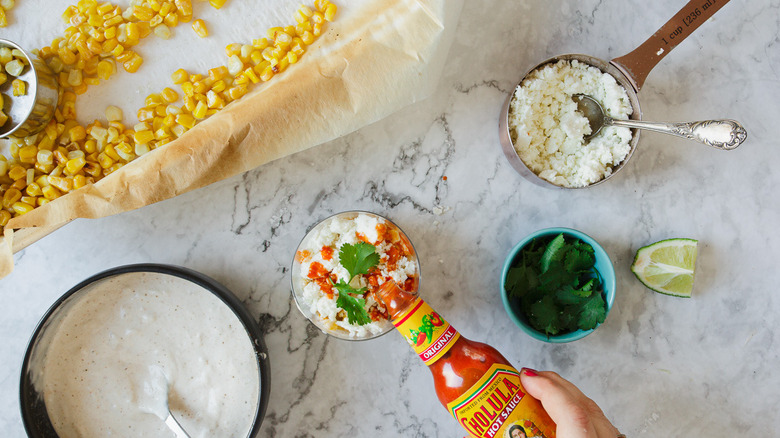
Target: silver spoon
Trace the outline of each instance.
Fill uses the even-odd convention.
[[[176,438],[191,438],[172,414],[168,403],[169,393],[169,382],[163,370],[159,366],[153,365],[149,367],[150,376],[148,380],[144,383],[143,392],[138,402],[141,410],[155,415],[161,419],[171,431],[175,434]]]
[[[164,421],[170,430],[174,433],[177,438],[191,438],[181,425],[175,418],[168,409],[168,416]]]
[[[694,140],[715,148],[723,150],[731,150],[736,148],[746,140],[747,132],[739,122],[732,120],[710,120],[680,123],[673,123],[653,122],[634,120],[617,120],[607,116],[600,102],[588,95],[582,94],[576,94],[572,96],[577,105],[577,110],[587,118],[592,132],[585,137],[586,142],[599,133],[603,126],[617,126],[642,129],[663,133]]]

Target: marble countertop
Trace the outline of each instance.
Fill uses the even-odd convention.
[[[435,398],[430,373],[395,332],[369,342],[346,343],[322,334],[301,315],[289,296],[289,268],[296,245],[310,225],[336,212],[358,208],[389,216],[406,231],[420,254],[423,297],[468,338],[489,342],[516,365],[558,371],[592,397],[628,437],[705,436],[773,436],[780,427],[780,368],[778,275],[780,207],[776,190],[780,185],[777,148],[780,89],[780,4],[771,0],[732,1],[671,53],[650,74],[640,94],[645,119],[673,121],[731,118],[741,121],[749,131],[748,141],[736,151],[725,152],[659,134],[643,133],[635,154],[621,173],[604,184],[585,190],[562,191],[537,187],[517,174],[503,155],[498,140],[498,110],[524,71],[547,57],[563,53],[585,53],[608,59],[627,54],[652,34],[686,2],[679,0],[634,3],[568,0],[551,2],[466,2],[441,82],[433,96],[345,137],[176,198],[110,218],[75,221],[16,255],[15,271],[0,282],[3,304],[0,319],[0,435],[24,436],[18,405],[19,370],[27,343],[40,317],[60,295],[87,276],[122,264],[149,262],[181,265],[214,277],[242,298],[263,329],[271,363],[271,398],[260,436],[450,437],[464,434]],[[618,289],[614,306],[605,323],[593,335],[571,344],[554,345],[536,341],[521,332],[504,313],[498,291],[501,265],[510,248],[531,231],[552,226],[573,227],[590,235],[604,246],[616,268]],[[628,269],[637,248],[669,237],[690,237],[700,240],[694,298],[686,300],[656,294],[642,286]]]

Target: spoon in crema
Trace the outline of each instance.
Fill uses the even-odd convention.
[[[190,436],[183,428],[173,415],[170,410],[168,402],[169,392],[169,382],[162,368],[153,364],[149,368],[149,379],[143,383],[143,395],[139,400],[139,407],[142,411],[150,413],[155,415],[165,422],[166,426],[174,433],[177,438],[190,438]]]

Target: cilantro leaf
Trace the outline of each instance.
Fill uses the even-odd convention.
[[[589,253],[590,254],[595,254],[595,251],[592,246],[581,240],[577,239],[571,244],[577,249],[577,250]]]
[[[578,310],[576,306],[565,306],[563,311],[559,313],[559,322],[562,333],[566,333],[577,330],[578,328],[577,324],[578,320]]]
[[[365,242],[359,242],[355,245],[349,244],[342,245],[339,251],[339,257],[341,265],[347,270],[350,275],[349,282],[356,276],[362,274],[368,274],[369,270],[379,264],[380,258],[376,251],[375,246]]]
[[[581,308],[578,321],[578,327],[583,330],[589,330],[604,322],[606,317],[606,304],[601,294],[593,294],[587,302]]]
[[[365,299],[353,297],[349,294],[339,289],[336,305],[342,309],[347,313],[347,317],[350,324],[357,324],[362,325],[369,324],[371,320],[370,316],[364,307],[366,302]]]
[[[545,295],[545,291],[541,288],[535,288],[528,291],[521,299],[521,307],[524,309],[529,309],[536,302],[541,300]],[[526,310],[526,315],[528,314],[528,310]]]
[[[591,277],[585,284],[574,290],[575,295],[582,297],[587,297],[591,296],[594,287],[597,283],[597,279]]]
[[[354,288],[349,284],[357,275],[368,274],[369,270],[375,267],[379,264],[380,259],[375,246],[364,242],[360,242],[354,245],[345,243],[339,250],[339,257],[340,263],[349,273],[348,281],[341,279],[333,285],[339,293],[335,304],[347,313],[347,317],[350,324],[366,325],[371,322],[370,316],[365,309],[366,300],[352,295],[362,296],[368,289],[364,287],[359,289]]]
[[[573,273],[578,273],[590,270],[595,265],[595,255],[591,252],[580,250],[576,245],[572,245],[570,250],[566,254],[564,264],[566,271]]]
[[[569,272],[560,264],[554,264],[549,267],[547,271],[543,273],[539,276],[539,281],[546,291],[553,291],[565,286],[573,286],[571,287],[577,286],[578,276]]]
[[[538,239],[533,239],[531,243],[522,250],[522,259],[524,264],[530,265],[534,263],[538,263],[544,253],[546,246],[546,242],[544,239],[540,239],[536,238]]]
[[[527,266],[523,265],[510,269],[507,273],[507,277],[505,287],[511,296],[519,297],[524,296],[528,291],[537,287],[538,283],[538,279],[533,269]]]
[[[586,297],[580,296],[578,290],[571,286],[567,286],[560,289],[555,292],[555,298],[559,303],[567,306],[576,305],[582,305],[586,301]]]
[[[564,245],[564,238],[563,234],[559,234],[548,244],[541,258],[540,263],[541,272],[544,273],[548,270],[552,263],[562,260],[565,254],[561,250]]]
[[[339,280],[339,282],[332,285],[339,291],[340,294],[344,293],[345,294],[350,294],[363,295],[368,290],[365,287],[358,289],[353,288],[353,287],[346,283],[342,280]]]
[[[558,319],[558,310],[552,297],[548,295],[543,297],[540,301],[535,302],[530,308],[529,319],[532,325],[538,330],[544,332],[549,335],[555,335],[560,331]]]
[[[358,297],[354,297],[350,294],[364,295],[368,288],[355,289],[347,283],[341,280],[333,285],[338,290],[338,296],[336,301],[336,305],[347,313],[348,320],[350,324],[355,324],[362,325],[369,324],[371,320],[370,316],[365,309],[365,299]]]
[[[511,292],[519,288],[521,292],[526,288],[522,287],[523,283],[525,283],[526,271],[527,267],[524,265],[508,269],[505,285],[506,289]]]

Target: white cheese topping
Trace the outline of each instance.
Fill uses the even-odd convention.
[[[590,95],[600,102],[609,116],[618,119],[627,119],[632,110],[626,91],[611,76],[594,67],[575,61],[561,60],[554,64],[548,64],[530,73],[516,90],[510,103],[509,126],[516,151],[524,163],[539,176],[557,185],[568,187],[582,187],[599,181],[612,173],[612,168],[622,162],[630,151],[631,130],[627,128],[606,126],[586,144],[583,136],[592,133],[587,119],[578,111],[572,96],[579,93]]]

